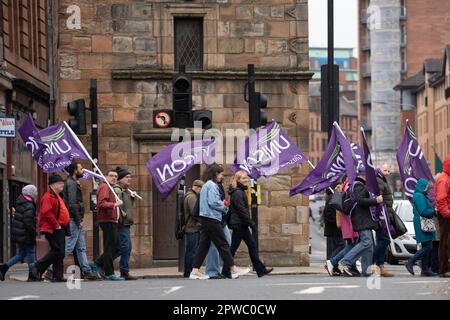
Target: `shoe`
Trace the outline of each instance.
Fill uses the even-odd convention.
[[[263,272],[262,274],[258,275],[259,278],[269,274],[270,273],[275,269],[273,268],[266,268]]]
[[[116,275],[117,274],[113,274],[111,275],[106,277],[106,280],[109,281],[124,281],[125,279]]]
[[[411,275],[415,275],[413,268],[413,265],[410,264],[409,259],[406,263],[405,261],[405,267],[407,270]]]
[[[426,272],[421,272],[420,276],[423,277],[437,277],[438,275],[438,274],[431,271],[424,271]]]
[[[330,276],[331,276],[332,278],[333,274],[334,267],[330,260],[327,260],[325,266],[324,266],[327,271],[329,275]]]
[[[450,272],[447,272],[443,274],[439,274],[439,277],[446,278],[450,278]]]
[[[242,268],[237,268],[237,271],[235,272],[231,272],[232,279],[236,279],[240,276],[242,276],[249,273],[250,272],[250,268],[246,268],[240,269]]]
[[[342,274],[341,270],[337,267],[334,267],[333,270],[333,276],[341,276]]]
[[[104,270],[96,263],[94,262],[88,265],[91,267],[92,273],[96,275],[97,277],[98,278],[102,279],[106,279],[106,273],[105,275]]]
[[[225,275],[219,274],[215,276],[210,277],[212,276],[209,277],[209,279],[214,280],[226,279],[227,277]]]
[[[32,271],[29,271],[27,282],[38,282],[41,280],[39,279],[34,276]]]
[[[43,276],[44,279],[48,281],[52,281],[53,277],[53,271],[49,269],[47,269]]]
[[[359,277],[360,275],[361,274],[354,272],[356,271],[352,270],[353,269],[346,266],[344,266],[342,270],[343,271],[343,275],[347,277]]]
[[[98,280],[102,280],[102,278],[97,274],[93,272],[84,272],[82,278],[86,280],[90,280],[94,281]]]
[[[133,276],[132,276],[128,273],[121,272],[121,277],[125,279],[127,281],[131,281],[138,280],[138,278]]]
[[[361,277],[362,274],[361,273],[358,269],[356,265],[353,265],[353,266],[349,268],[352,273],[353,273],[355,277]]]
[[[41,275],[38,269],[36,268],[38,267],[33,266],[31,270],[31,273],[33,277],[33,279],[36,279],[36,281],[42,281]]]
[[[190,280],[206,280],[211,278],[209,276],[202,273],[198,271],[199,272],[191,272],[190,276],[189,277]]]
[[[381,266],[379,267],[380,271],[380,276],[383,277],[393,277],[394,275],[393,273],[386,270],[384,266]]]
[[[5,277],[7,272],[9,268],[6,264],[2,264],[1,266],[0,264],[0,280],[3,281],[5,280]]]
[[[51,282],[54,283],[58,283],[67,282],[67,279],[63,278],[55,278],[51,279]]]

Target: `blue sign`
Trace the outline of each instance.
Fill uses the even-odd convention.
[[[0,138],[15,138],[16,136],[16,120],[13,116],[13,118],[7,117],[0,117]]]

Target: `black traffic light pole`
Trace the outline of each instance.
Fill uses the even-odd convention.
[[[255,90],[255,70],[253,64],[248,64],[248,84],[247,82],[248,89],[249,116],[249,128],[252,132],[252,129],[255,130],[261,125],[259,117],[255,117],[255,110],[259,112],[259,106],[257,106],[257,100]],[[252,219],[256,227],[252,230],[252,234],[255,241],[257,250],[259,250],[258,233],[258,214],[257,191],[257,181],[253,179],[250,180],[252,189],[251,196],[251,211]]]
[[[91,124],[92,125],[91,129],[92,149],[92,156],[94,161],[98,164],[98,118],[97,95],[97,79],[90,79],[90,87],[89,91],[90,95]],[[99,225],[97,220],[96,207],[94,205],[93,216],[93,251],[94,261],[99,255]],[[93,190],[93,194],[90,198],[95,197],[98,185],[94,180]]]

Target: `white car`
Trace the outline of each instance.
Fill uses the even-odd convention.
[[[393,241],[388,248],[387,253],[386,261],[390,264],[397,264],[399,260],[404,260],[410,257],[416,253],[417,249],[417,245],[413,221],[414,214],[413,213],[413,208],[411,204],[408,200],[395,200],[394,203],[393,208],[396,213],[401,219],[405,225],[407,229],[407,233],[393,240]],[[393,249],[392,246],[396,246]]]

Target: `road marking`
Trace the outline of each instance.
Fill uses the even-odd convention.
[[[448,283],[448,281],[444,280],[420,280],[416,281],[409,281],[399,282],[395,282],[395,284],[419,284],[436,283]]]
[[[311,287],[307,289],[299,291],[296,291],[292,294],[320,294],[324,292],[326,288],[327,289],[351,289],[360,288],[360,286],[356,285],[344,285],[342,286],[327,286]]]
[[[39,296],[29,295],[24,295],[26,296],[13,297],[7,300],[15,300],[13,301],[20,300],[31,299],[35,299],[39,298]]]
[[[434,293],[430,292],[423,292],[421,293],[417,293],[417,295],[431,295]]]
[[[271,284],[267,284],[267,286],[293,286],[302,285],[319,286],[336,285],[346,285],[346,283],[339,283],[330,282],[326,283],[283,283]]]
[[[168,295],[183,288],[182,286],[174,286],[176,287],[172,287],[168,290],[164,291],[164,295]]]

